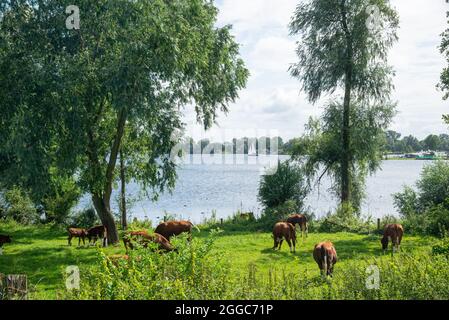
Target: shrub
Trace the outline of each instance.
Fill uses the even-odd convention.
[[[83,270],[83,280],[79,291],[66,291],[66,298],[73,299],[129,300],[178,299],[218,299],[226,296],[231,290],[229,278],[229,263],[220,255],[211,254],[211,249],[216,237],[216,232],[212,232],[206,240],[194,239],[189,243],[185,235],[171,241],[179,251],[161,254],[142,248],[130,252],[130,259],[112,263],[99,248],[97,266]]]
[[[444,255],[449,256],[449,238],[445,237],[439,244],[433,246],[432,249],[432,254],[435,255]]]
[[[275,208],[281,206],[288,201],[294,201],[295,205],[295,210],[292,212],[301,212],[304,208],[304,200],[310,191],[303,171],[300,166],[290,161],[282,162],[279,161],[276,171],[271,174],[263,176],[260,182],[258,198],[265,208]]]
[[[314,229],[319,232],[330,233],[340,232],[344,231],[353,232],[369,232],[376,229],[370,216],[365,222],[360,216],[355,214],[355,211],[350,204],[345,204],[340,206],[334,214],[328,214],[327,216],[320,219],[315,223]]]
[[[416,184],[416,191],[409,187],[405,187],[403,191],[394,195],[394,202],[404,220],[404,224],[410,232],[429,234],[440,236],[446,232],[449,228],[449,164],[442,161],[438,161],[430,165],[425,166],[422,172],[419,180]]]
[[[27,194],[17,187],[13,187],[12,189],[2,192],[0,198],[2,199],[1,202],[0,207],[3,207],[0,211],[3,218],[9,218],[23,224],[30,224],[39,222],[39,216],[36,209],[35,205]]]
[[[76,212],[71,218],[69,221],[69,225],[71,226],[83,228],[89,228],[95,225],[99,221],[95,210],[96,209],[90,208],[84,210]]]
[[[81,195],[81,192],[79,188],[71,177],[60,176],[53,174],[51,181],[50,191],[42,200],[42,204],[45,212],[46,222],[54,222],[58,224],[66,224],[72,209],[77,203]]]

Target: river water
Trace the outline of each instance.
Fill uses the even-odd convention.
[[[261,174],[265,173],[264,168],[275,165],[279,158],[272,156],[247,157],[243,155],[209,156],[193,155],[185,159],[178,169],[178,180],[172,194],[164,194],[154,203],[146,199],[139,199],[130,210],[131,218],[158,220],[166,213],[197,222],[209,216],[215,211],[218,218],[230,216],[238,210],[252,211],[259,215],[262,209],[257,199],[258,188]],[[404,185],[413,186],[418,178],[424,165],[430,163],[423,161],[397,160],[389,160],[382,163],[382,169],[372,176],[368,177],[366,189],[367,195],[363,205],[363,214],[368,214],[374,217],[381,217],[385,215],[398,215],[393,203],[392,194],[401,191]],[[307,206],[319,217],[335,209],[337,201],[328,191],[330,182],[328,178],[324,177],[320,187],[316,187],[306,200]],[[139,194],[139,186],[134,183],[129,183],[127,192],[135,195]],[[89,197],[84,197],[78,207],[85,207],[90,205]],[[112,201],[113,210],[118,211],[117,201]],[[279,156],[280,160],[286,160],[287,156]]]

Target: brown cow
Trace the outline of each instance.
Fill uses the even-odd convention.
[[[189,240],[191,239],[191,235],[192,229],[195,226],[189,221],[170,221],[159,224],[158,226],[155,230],[154,232],[163,236],[169,241],[171,237],[179,235],[185,232],[189,234]]]
[[[333,268],[337,261],[337,254],[334,246],[332,242],[326,241],[327,242],[322,242],[315,245],[313,253],[313,256],[320,269],[322,274],[328,276],[332,277],[333,273]]]
[[[2,248],[5,243],[11,243],[12,241],[11,237],[8,235],[0,235],[0,248]]]
[[[152,242],[158,244],[160,250],[169,252],[170,251],[176,251],[169,241],[163,236],[159,234],[155,233],[151,235],[144,231],[132,231],[124,234],[123,240],[126,250],[128,253],[128,248],[132,250],[134,247],[133,242],[135,241],[141,245],[145,248],[147,248],[149,243]]]
[[[382,248],[384,251],[387,250],[389,241],[393,242],[392,243],[392,249],[394,253],[396,247],[397,251],[400,251],[400,246],[402,239],[404,231],[403,227],[399,224],[389,224],[384,228],[384,232],[383,236],[381,240]]]
[[[301,231],[301,235],[303,239],[305,233],[307,239],[308,235],[308,225],[307,218],[305,215],[301,214],[295,214],[288,217],[287,222],[293,224],[296,228],[296,225],[299,225]]]
[[[296,231],[295,226],[289,223],[285,222],[279,222],[274,226],[273,231],[274,246],[273,248],[275,251],[278,247],[278,249],[281,250],[281,246],[284,238],[286,240],[290,248],[291,253],[296,251]]]
[[[71,241],[73,237],[78,238],[79,240],[78,246],[80,246],[81,240],[83,241],[83,245],[85,245],[85,239],[87,236],[87,231],[86,229],[78,228],[68,228],[68,234],[69,232],[68,239],[68,245],[71,246]]]
[[[113,264],[116,266],[120,265],[119,264],[119,261],[124,260],[122,261],[127,261],[129,260],[129,256],[127,254],[123,255],[119,254],[115,254],[107,257],[111,262]]]
[[[94,246],[98,238],[103,239],[102,242],[103,247],[107,247],[107,231],[106,227],[102,225],[98,225],[88,229],[87,231],[87,235],[89,242],[90,245],[93,239],[93,241]]]

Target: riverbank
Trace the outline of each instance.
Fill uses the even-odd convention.
[[[291,255],[285,242],[280,252],[272,251],[273,241],[270,233],[222,232],[214,242],[211,254],[224,257],[231,265],[229,276],[236,280],[246,276],[249,272],[253,272],[258,279],[266,279],[269,274],[287,275],[291,273],[307,278],[319,280],[319,271],[312,257],[313,245],[320,241],[327,240],[333,241],[337,249],[339,260],[335,268],[335,278],[343,277],[345,270],[350,267],[364,264],[370,259],[379,263],[388,262],[393,258],[389,255],[385,255],[380,249],[379,235],[364,235],[348,233],[311,233],[306,240],[299,240],[296,253]],[[26,274],[29,280],[30,298],[35,299],[57,299],[64,289],[64,274],[67,266],[79,266],[81,273],[81,284],[83,280],[83,270],[97,263],[98,251],[103,252],[107,255],[120,254],[124,253],[123,243],[103,249],[98,249],[90,247],[77,247],[77,241],[73,241],[73,247],[67,246],[67,238],[64,230],[47,226],[37,226],[26,227],[13,224],[0,224],[0,233],[13,235],[13,243],[4,246],[3,253],[0,257],[0,273],[7,274]],[[437,240],[431,237],[412,236],[406,235],[403,240],[402,254],[430,254],[432,246]],[[206,241],[209,235],[207,231],[193,233],[194,241]]]

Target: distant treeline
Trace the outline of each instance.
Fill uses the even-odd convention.
[[[444,151],[449,152],[449,134],[444,134],[436,135],[432,134],[428,136],[424,139],[420,140],[415,137],[411,135],[402,137],[402,135],[395,131],[390,130],[385,133],[386,137],[386,141],[385,150],[388,153],[413,153],[423,151]]]
[[[292,154],[295,145],[301,144],[301,138],[294,138],[284,142],[283,138],[277,136],[275,137],[263,137],[257,138],[253,137],[235,138],[231,141],[223,142],[212,142],[208,139],[203,139],[196,141],[191,138],[187,138],[181,147],[184,152],[188,154],[213,154],[217,153],[224,154],[246,154],[254,152],[258,154]],[[385,142],[384,153],[413,153],[423,151],[442,151],[449,152],[449,134],[444,134],[436,135],[432,134],[421,140],[412,135],[402,137],[401,133],[391,130],[385,131]]]
[[[208,139],[203,139],[196,141],[191,138],[187,138],[181,147],[184,152],[188,154],[213,154],[217,153],[224,154],[246,154],[250,153],[265,154],[283,154],[286,152],[285,147],[286,145],[281,137],[259,137],[261,138],[250,137],[238,138],[240,139],[235,138],[231,141],[221,142],[212,142]]]

